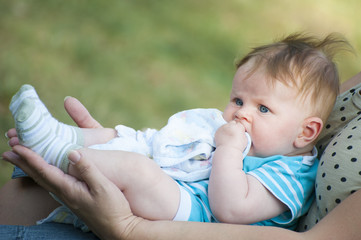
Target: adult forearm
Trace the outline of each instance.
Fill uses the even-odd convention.
[[[206,239],[204,240],[227,239],[231,240],[234,239],[256,240],[271,239],[286,239],[293,240],[303,239],[301,234],[280,228],[274,227],[266,227],[243,225],[238,225],[215,223],[184,222],[158,221],[149,221],[145,220],[138,223],[123,240],[143,239],[146,240],[151,240],[155,239],[160,240],[166,239],[179,240],[195,239],[199,240]]]
[[[327,215],[316,225],[310,230],[304,234],[306,239],[329,240],[336,240],[340,239],[345,240],[355,239],[360,239],[361,233],[361,210],[360,206],[361,198],[361,190],[360,190],[348,197],[340,204]]]

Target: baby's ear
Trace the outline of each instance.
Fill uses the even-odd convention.
[[[306,119],[305,119],[300,133],[296,139],[294,143],[296,148],[302,148],[315,141],[321,132],[323,127],[323,122],[320,118],[316,117],[310,117]]]

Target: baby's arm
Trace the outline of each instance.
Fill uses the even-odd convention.
[[[243,125],[234,121],[231,121],[218,129],[215,136],[216,148],[213,158],[212,170],[209,183],[209,200],[212,211],[216,218],[222,222],[244,224],[248,224],[272,218],[280,214],[286,210],[286,206],[276,198],[254,177],[246,174],[243,170],[243,150],[247,144],[247,141]]]

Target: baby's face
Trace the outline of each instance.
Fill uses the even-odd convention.
[[[301,128],[308,111],[298,96],[296,89],[289,87],[278,81],[273,84],[266,77],[263,70],[257,70],[254,74],[247,78],[247,72],[248,68],[247,64],[238,69],[235,75],[229,102],[224,111],[223,116],[227,122],[235,120],[243,124],[246,130],[251,136],[253,144],[249,153],[252,156],[264,157],[274,155],[291,155],[295,151],[294,142],[297,136],[302,132]]]

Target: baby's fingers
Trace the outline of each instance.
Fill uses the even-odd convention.
[[[234,120],[233,120],[229,122],[228,125],[229,128],[235,130],[233,129],[237,129],[238,132],[245,131],[245,128],[242,123]]]

